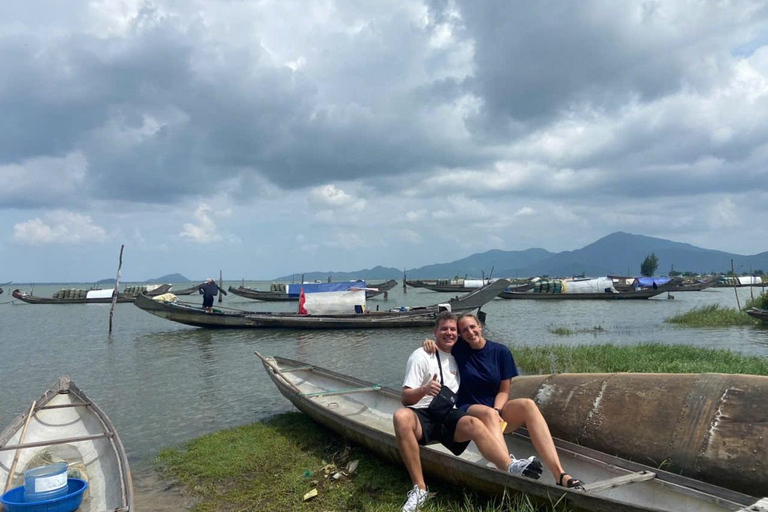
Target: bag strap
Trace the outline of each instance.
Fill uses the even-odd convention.
[[[438,363],[438,366],[440,374],[440,379],[441,385],[444,385],[443,379],[443,375],[441,362],[439,354],[439,348],[436,352],[437,359]]]

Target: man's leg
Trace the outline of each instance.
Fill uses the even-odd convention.
[[[400,454],[411,478],[413,484],[423,490],[427,489],[423,476],[418,441],[422,436],[422,430],[420,422],[414,411],[408,408],[401,408],[394,413],[393,420],[395,433]]]

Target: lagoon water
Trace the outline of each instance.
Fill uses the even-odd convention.
[[[210,432],[255,421],[292,409],[289,403],[277,392],[253,352],[297,359],[396,388],[401,386],[407,356],[431,333],[427,328],[363,331],[207,330],[184,326],[150,315],[129,304],[116,305],[111,337],[108,333],[109,305],[30,305],[11,299],[11,289],[32,290],[30,285],[12,284],[0,296],[0,428],[25,409],[60,376],[66,374],[108,414],[123,439],[134,473],[146,475],[157,452]],[[670,301],[666,294],[644,301],[581,301],[549,302],[495,299],[482,309],[487,313],[486,337],[512,346],[558,344],[635,344],[653,342],[728,349],[748,355],[768,356],[768,328],[757,326],[704,329],[680,328],[663,322],[665,318],[711,303],[736,308],[734,289],[720,288],[696,292],[677,292]],[[368,309],[434,304],[446,301],[453,295],[411,288],[404,294],[401,283],[384,298],[369,299]],[[292,311],[297,303],[260,303],[229,294],[221,306],[262,311]],[[35,285],[33,294],[49,298],[61,285]],[[761,289],[739,288],[741,306]],[[561,326],[577,332],[563,337],[550,332]],[[186,296],[179,299],[200,305],[202,296]],[[269,283],[245,282],[247,286],[268,289]],[[86,289],[89,285],[65,285]]]

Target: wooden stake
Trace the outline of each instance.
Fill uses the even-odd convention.
[[[732,275],[733,275],[734,283],[734,291],[736,298],[737,306],[737,310],[740,311],[741,310],[739,300],[738,294],[737,290],[738,278],[735,273],[733,259],[731,259]]]
[[[112,297],[112,302],[110,310],[109,319],[109,334],[112,334],[113,318],[114,311],[118,296],[118,291],[119,283],[121,275],[122,259],[123,255],[124,245],[121,245],[120,253],[119,258],[119,264],[116,277],[116,281],[115,286]]]
[[[18,461],[20,454],[21,449],[17,449],[12,462],[5,487],[5,493],[9,490]],[[37,402],[34,400],[30,409],[21,433],[20,439],[18,444],[24,444],[25,439],[29,423],[34,413],[35,407]]]
[[[218,302],[221,303],[223,300],[222,288],[223,286],[223,273],[221,269],[220,270],[219,290],[218,298]]]

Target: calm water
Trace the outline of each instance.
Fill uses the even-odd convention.
[[[0,297],[0,428],[25,409],[62,374],[67,374],[109,415],[121,435],[134,470],[146,471],[158,450],[227,427],[249,423],[290,409],[289,402],[280,396],[255,357],[254,351],[302,360],[396,388],[401,385],[406,359],[430,330],[404,330],[313,332],[268,330],[212,331],[183,326],[152,316],[127,303],[115,306],[113,335],[107,335],[109,305],[30,305],[11,301],[10,291],[16,287],[29,291],[30,285],[8,286]],[[768,329],[760,327],[739,327],[719,329],[682,329],[663,323],[664,318],[704,305],[716,303],[735,308],[734,289],[713,289],[700,292],[676,293],[673,301],[664,296],[646,301],[616,302],[590,301],[567,302],[507,301],[496,299],[482,309],[488,313],[487,338],[518,345],[625,343],[656,342],[730,349],[741,353],[768,357]],[[369,299],[369,309],[432,304],[447,300],[452,295],[409,288],[405,295],[400,284],[384,298]],[[259,303],[229,294],[222,305],[253,310],[294,310],[296,303]],[[551,328],[591,329],[599,325],[606,331],[565,336],[552,335]],[[34,294],[50,297],[60,286],[35,286]],[[742,288],[738,290],[742,305],[757,289]],[[187,296],[180,299],[200,304],[202,296]],[[256,288],[269,283],[245,283]]]

